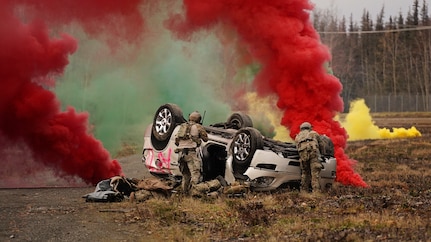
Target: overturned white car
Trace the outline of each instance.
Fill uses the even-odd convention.
[[[219,175],[223,176],[227,182],[241,181],[249,184],[252,191],[268,191],[287,186],[296,186],[300,184],[301,178],[301,172],[298,153],[294,143],[277,141],[263,136],[257,129],[253,128],[252,120],[249,116],[238,112],[231,115],[225,122],[204,126],[208,134],[209,141],[202,143],[199,153],[203,162],[202,172],[204,181],[215,179]],[[181,180],[181,174],[179,170],[178,157],[175,151],[175,135],[178,131],[180,124],[186,122],[181,109],[176,104],[166,104],[159,107],[155,114],[153,123],[148,126],[144,135],[144,142],[142,159],[151,174],[169,179]],[[333,151],[333,144],[329,138],[326,137],[326,154],[321,155],[322,168],[320,175],[321,188],[328,188],[332,186],[336,176],[336,162]]]

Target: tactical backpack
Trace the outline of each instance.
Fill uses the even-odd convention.
[[[309,151],[318,149],[318,145],[317,140],[314,139],[310,137],[310,132],[312,131],[300,131],[300,132],[296,138],[297,146],[298,151],[307,150]]]
[[[332,141],[329,137],[325,135],[321,135],[320,137],[321,137],[322,144],[320,144],[320,153],[325,157],[334,157],[334,145]]]
[[[177,134],[177,138],[184,140],[190,139],[190,136],[191,124],[190,124],[187,122],[180,125],[180,128]]]

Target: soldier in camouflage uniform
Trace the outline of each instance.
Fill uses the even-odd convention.
[[[310,184],[313,192],[320,192],[320,182],[319,184],[320,173],[322,166],[319,160],[320,153],[319,148],[322,143],[320,136],[317,132],[312,130],[311,123],[305,122],[300,125],[300,131],[295,138],[296,145],[299,153],[300,158],[300,162],[302,174],[301,175],[301,192],[310,192]]]
[[[185,194],[196,193],[196,189],[197,184],[201,181],[201,169],[202,163],[201,159],[197,156],[197,150],[200,146],[203,141],[208,141],[208,137],[207,133],[200,123],[201,119],[199,112],[195,111],[189,115],[189,122],[182,124],[175,139],[175,143],[177,146],[176,152],[178,152],[179,162],[179,167],[182,174],[182,189]]]

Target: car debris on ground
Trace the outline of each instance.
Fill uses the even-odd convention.
[[[169,198],[173,194],[178,192],[175,188],[176,183],[168,180],[155,177],[145,178],[144,179],[128,178],[121,176],[115,176],[101,181],[97,184],[94,192],[87,194],[83,196],[86,202],[120,202],[124,201],[137,202],[143,202],[151,198]],[[222,186],[219,190],[206,193],[204,193],[199,197],[217,198],[223,195],[227,197],[244,197],[248,191],[248,187],[239,183],[232,183],[234,184]]]
[[[144,201],[152,197],[169,197],[174,187],[167,181],[163,181],[155,177],[142,179],[131,178],[127,178],[122,176],[116,176],[111,178],[101,181],[97,184],[94,192],[87,194],[82,197],[86,199],[86,202],[119,202],[123,201],[127,199],[131,201]]]

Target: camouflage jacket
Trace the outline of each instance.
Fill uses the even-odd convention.
[[[320,152],[320,148],[319,147],[322,143],[320,136],[318,133],[312,130],[311,131],[307,130],[303,130],[299,132],[295,138],[296,146],[298,150],[298,152],[305,150]]]
[[[185,134],[178,135],[180,134],[178,133],[183,133],[185,131],[179,130],[175,139],[175,142],[178,147],[178,149],[191,148],[196,148],[200,146],[203,140],[204,141],[208,141],[208,135],[206,131],[203,127],[203,126],[198,123],[192,122],[194,121],[190,121],[181,125],[184,127],[180,127],[180,129],[184,128],[188,128]]]

